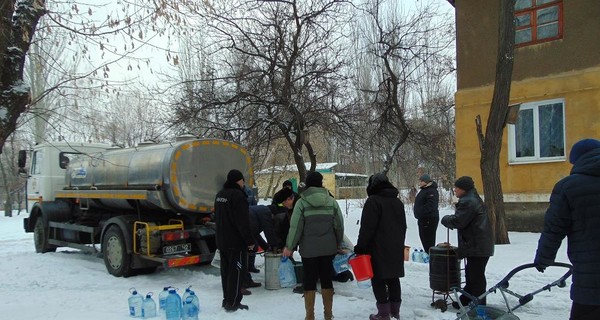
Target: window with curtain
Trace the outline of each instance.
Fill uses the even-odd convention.
[[[564,99],[555,99],[545,101],[525,103],[521,105],[517,122],[513,125],[508,126],[509,163],[549,161],[560,160],[565,160],[565,138]]]

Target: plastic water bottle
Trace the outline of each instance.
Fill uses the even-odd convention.
[[[152,318],[157,316],[156,308],[156,304],[152,298],[152,292],[150,292],[145,296],[147,297],[143,300],[142,309],[142,318]]]
[[[183,304],[183,310],[182,319],[185,320],[198,320],[199,308],[198,306],[194,300],[197,300],[197,298],[193,292],[193,290],[187,297]]]
[[[411,256],[411,260],[414,262],[418,262],[418,257],[419,253],[417,249],[415,247],[414,251]]]
[[[166,320],[180,320],[182,312],[182,302],[180,297],[177,293],[175,288],[169,289],[169,294],[166,300],[165,309]]]
[[[372,286],[371,281],[371,279],[366,279],[368,280],[357,281],[357,286],[361,289],[367,289],[371,287]]]
[[[130,288],[131,295],[128,300],[129,309],[129,313],[131,317],[141,317],[142,315],[141,310],[142,312],[143,296],[139,295],[135,289],[136,288]]]
[[[166,300],[169,294],[169,288],[171,287],[164,287],[162,293],[161,291],[158,297],[159,305],[159,312],[161,316],[164,316],[165,312]]]
[[[486,312],[485,307],[481,305],[477,305],[476,308],[476,317],[473,319],[480,320],[491,320],[491,318],[487,316]]]
[[[190,294],[191,290],[191,286],[190,286],[186,288],[184,293],[183,294],[181,299],[184,305],[187,298]]]
[[[429,263],[430,258],[428,253],[422,250],[421,250],[420,254],[421,256],[420,258],[421,262],[425,263]]]

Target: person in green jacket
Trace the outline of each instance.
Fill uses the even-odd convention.
[[[344,229],[341,211],[336,201],[322,185],[323,177],[319,172],[310,172],[305,179],[306,189],[301,195],[294,208],[290,223],[290,227],[285,247],[283,251],[283,256],[288,257],[292,256],[294,248],[299,245],[299,252],[302,259],[303,269],[304,298],[306,315],[304,320],[314,320],[314,306],[317,281],[320,280],[325,320],[333,319],[332,307],[333,303],[333,286],[332,261],[343,241]]]

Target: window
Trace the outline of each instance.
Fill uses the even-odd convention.
[[[42,172],[42,168],[43,154],[40,150],[36,151],[35,150],[32,160],[31,174],[41,174]]]
[[[509,163],[535,162],[565,160],[564,99],[556,99],[536,102],[526,103],[521,105],[517,122],[513,125],[509,125],[508,131],[509,159]]]
[[[562,22],[563,0],[517,0],[515,4],[515,44],[521,46],[543,42],[562,38]]]

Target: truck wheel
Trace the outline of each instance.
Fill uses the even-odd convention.
[[[131,273],[131,268],[130,264],[131,258],[127,251],[126,245],[123,234],[119,227],[114,225],[109,227],[103,238],[102,248],[105,265],[109,273],[117,277],[128,277]]]
[[[36,221],[34,228],[34,243],[37,254],[38,253],[55,252],[57,248],[48,244],[48,229],[45,224],[42,217],[38,217]]]

